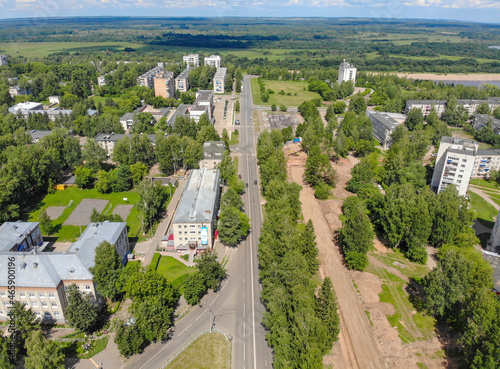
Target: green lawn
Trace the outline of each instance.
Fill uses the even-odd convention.
[[[81,201],[86,198],[97,199],[103,199],[111,201],[104,210],[107,213],[111,213],[115,206],[119,204],[134,204],[139,200],[139,196],[135,190],[108,194],[100,194],[97,190],[93,189],[88,190],[80,189],[75,186],[71,186],[64,190],[57,191],[53,194],[49,194],[38,204],[38,208],[31,213],[29,217],[29,221],[37,221],[41,212],[50,206],[66,206],[66,208],[60,216],[52,222],[54,231],[52,236],[58,238],[57,241],[75,241],[80,235],[80,226],[63,225],[64,222]],[[137,209],[134,206],[126,220],[129,228],[129,237],[137,237],[142,238],[141,225]],[[81,233],[86,227],[81,226]],[[127,198],[127,202],[122,199]]]
[[[467,194],[471,201],[472,207],[476,211],[477,215],[477,220],[487,227],[493,228],[494,224],[494,217],[497,217],[498,212],[494,207],[479,195],[470,191]]]
[[[288,107],[301,105],[300,104],[305,101],[322,97],[316,92],[307,91],[308,86],[307,82],[264,80],[266,91],[271,88],[275,93],[269,95],[269,102],[261,102],[259,85],[257,79],[253,78],[251,80],[253,102],[257,105],[269,105],[276,104],[278,107],[283,104]],[[282,90],[286,93],[291,93],[291,96],[278,94]],[[294,96],[296,92],[298,96]]]
[[[383,267],[379,267],[371,264],[367,267],[366,271],[378,276],[382,282],[382,291],[379,296],[381,302],[392,304],[395,309],[395,314],[386,316],[391,325],[397,328],[400,338],[404,344],[417,341],[431,340],[434,336],[435,319],[416,311],[409,299],[409,295],[406,291],[406,283],[400,278]],[[425,274],[423,267],[407,261],[401,260],[396,255],[395,259],[407,266],[403,269],[394,266],[389,258],[392,258],[393,254],[389,255],[369,254],[378,258],[386,258],[385,263],[394,268],[400,270],[402,274],[408,275],[414,277],[420,277]]]
[[[471,179],[470,181],[470,185],[471,184],[492,189],[495,189],[500,190],[500,187],[497,182],[493,181],[494,180],[476,179]]]
[[[180,288],[182,294],[182,284],[185,279],[188,275],[196,272],[198,268],[192,267],[188,267],[183,263],[173,257],[169,256],[161,256],[160,260],[157,267],[156,271],[166,277],[169,282],[175,287]]]
[[[136,48],[134,49],[143,48],[145,44],[122,42],[16,42],[14,43],[0,43],[0,53],[6,53],[12,55],[12,56],[17,55],[23,56],[29,59],[36,58],[43,58],[54,52],[68,52],[72,53],[77,52],[92,52],[102,50],[122,51],[127,47]]]
[[[183,369],[187,368],[194,369],[227,369],[231,368],[231,342],[226,339],[221,333],[208,333],[198,338],[192,343],[165,368],[168,369]]]

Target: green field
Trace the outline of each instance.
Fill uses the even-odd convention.
[[[185,279],[188,275],[196,272],[197,268],[193,267],[189,267],[180,261],[170,256],[161,256],[156,271],[166,277],[167,280],[175,287],[180,288],[180,292],[182,293],[182,284]]]
[[[388,57],[398,58],[402,58],[416,60],[434,60],[443,59],[455,61],[464,58],[460,56],[441,55],[437,57],[417,56],[411,56],[395,54],[389,54]],[[381,56],[378,52],[365,53],[365,58],[368,60],[372,60],[380,56]],[[481,63],[490,63],[495,61],[495,60],[483,58],[471,58]]]
[[[498,212],[493,205],[492,205],[485,200],[479,195],[470,191],[466,194],[470,199],[473,208],[476,212],[477,216],[477,220],[484,225],[492,229],[494,225],[494,218],[497,216]]]
[[[272,89],[275,93],[269,95],[269,102],[262,102],[259,86],[257,79],[253,78],[251,80],[253,102],[257,105],[265,105],[270,106],[275,103],[278,107],[283,104],[288,107],[301,105],[300,104],[305,101],[322,97],[316,92],[307,91],[308,86],[307,82],[284,81],[264,80],[266,89]],[[286,93],[291,93],[291,96],[278,94],[282,90]],[[297,96],[294,96],[296,92]]]
[[[165,368],[168,369],[183,369],[187,368],[194,369],[226,369],[231,368],[231,342],[226,339],[221,333],[208,333],[201,336],[192,343]]]
[[[57,191],[53,194],[49,194],[38,204],[38,208],[32,212],[29,217],[29,221],[38,221],[41,212],[51,206],[66,206],[66,208],[58,218],[52,221],[53,233],[51,236],[56,237],[58,242],[69,241],[74,241],[81,235],[79,226],[63,225],[64,221],[66,220],[82,199],[88,198],[93,199],[104,199],[110,201],[104,211],[110,214],[116,205],[121,204],[134,204],[139,200],[139,196],[135,190],[108,194],[102,194],[94,189],[86,190],[71,186],[64,190]],[[137,209],[134,206],[126,220],[129,230],[129,237],[139,237],[139,239],[144,239],[141,230],[141,225]],[[86,228],[81,226],[81,233]],[[127,201],[122,199],[127,197]]]
[[[371,262],[366,271],[379,277],[382,282],[382,291],[379,296],[381,301],[393,305],[395,309],[395,313],[387,316],[389,323],[398,330],[399,336],[403,344],[431,339],[434,337],[435,319],[416,311],[414,306],[410,301],[405,281],[385,268],[374,265]],[[420,278],[430,271],[425,267],[405,260],[398,254],[383,255],[370,252],[369,254],[381,261],[388,266],[397,270],[402,274],[411,278]],[[403,269],[393,264],[394,260],[405,265]]]

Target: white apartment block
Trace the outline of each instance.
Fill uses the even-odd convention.
[[[225,91],[225,86],[227,74],[227,68],[221,67],[222,68],[218,68],[214,76],[213,81],[213,85],[214,93],[222,93],[222,95]]]
[[[476,151],[476,155],[473,170],[470,178],[488,178],[492,170],[500,170],[500,149],[479,149]]]
[[[0,228],[0,270],[6,271],[0,275],[0,321],[6,321],[8,317],[8,312],[11,307],[9,296],[7,271],[9,267],[13,270],[15,277],[15,301],[20,301],[33,310],[37,317],[42,320],[60,323],[66,322],[64,316],[67,303],[65,291],[69,285],[75,284],[80,291],[90,295],[96,303],[102,302],[102,298],[96,293],[96,287],[93,281],[93,276],[88,269],[94,266],[95,250],[100,243],[107,241],[114,245],[122,260],[126,260],[129,249],[128,236],[126,223],[119,223],[109,222],[89,224],[78,240],[65,252],[48,251],[46,247],[49,243],[44,243],[40,233],[39,223],[29,222],[6,222]]]
[[[183,62],[185,62],[186,63],[188,67],[198,67],[199,65],[199,54],[189,54],[184,56],[183,57]]]
[[[408,113],[412,109],[416,108],[422,111],[423,116],[429,115],[432,110],[435,110],[438,116],[441,117],[445,110],[447,102],[446,100],[407,100],[406,105],[405,112]]]
[[[196,170],[191,170],[186,186],[181,196],[172,224],[173,243],[168,246],[171,251],[185,252],[191,250],[192,252],[201,253],[207,250],[211,250],[213,244],[216,220],[219,207],[220,193],[219,169],[211,169],[203,168]]]
[[[338,82],[339,86],[342,82],[351,81],[354,85],[356,81],[356,75],[357,71],[356,67],[355,67],[349,63],[344,59],[343,58],[343,62],[340,64],[339,69]]]
[[[443,136],[439,148],[437,156],[433,175],[431,183],[431,189],[437,192],[445,190],[448,185],[455,185],[460,196],[465,196],[467,191],[469,182],[472,175],[476,159],[476,155],[478,148],[478,143],[472,140]]]
[[[127,136],[132,138],[132,134],[119,134],[112,133],[108,134],[99,134],[95,137],[95,141],[106,151],[109,157],[111,157],[117,142]],[[156,135],[151,134],[146,135],[153,145],[155,144],[156,140]],[[126,114],[131,114],[130,112]]]
[[[190,67],[187,67],[184,71],[179,74],[175,79],[175,89],[180,92],[184,93],[188,91],[189,89],[189,73],[191,69]]]
[[[204,65],[208,65],[212,67],[220,68],[221,66],[221,57],[218,55],[212,55],[208,57],[205,57],[204,60]]]
[[[6,55],[0,55],[0,66],[4,66],[3,65],[7,66],[8,64],[7,58]]]

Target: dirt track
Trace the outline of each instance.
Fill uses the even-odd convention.
[[[385,368],[384,361],[378,348],[369,322],[343,263],[338,249],[333,240],[333,236],[328,222],[323,215],[320,202],[314,196],[314,190],[303,183],[305,155],[301,153],[301,157],[289,161],[289,179],[303,186],[300,196],[300,200],[303,205],[302,210],[305,221],[312,219],[316,233],[321,263],[320,272],[323,276],[330,276],[338,299],[341,321],[341,327],[339,341],[334,345],[335,357],[335,362],[326,362],[336,368],[356,369]],[[342,188],[346,185],[339,182],[336,197],[346,197],[349,193]],[[343,199],[334,200],[340,208]],[[349,171],[355,163],[349,163]],[[339,179],[347,177],[339,173]],[[336,222],[333,218],[328,220],[332,222]],[[340,221],[336,219],[337,224],[340,225]],[[339,171],[344,168],[337,168]]]

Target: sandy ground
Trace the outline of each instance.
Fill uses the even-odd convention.
[[[446,81],[500,81],[500,74],[445,74],[423,73],[395,73],[399,77],[405,77],[411,79],[431,80]],[[377,72],[373,74],[378,74]]]
[[[350,172],[353,166],[358,162],[357,158],[350,156],[340,164],[333,164],[338,173],[337,186],[332,192],[336,199],[319,202],[314,196],[313,190],[303,182],[303,177],[306,155],[300,151],[299,156],[289,156],[288,162],[289,178],[303,186],[300,197],[305,221],[312,218],[315,228],[321,262],[320,274],[331,277],[337,295],[341,320],[341,328],[339,339],[334,345],[330,354],[324,357],[323,363],[329,368],[349,369],[354,368],[399,368],[418,369],[417,362],[423,363],[428,368],[444,368],[443,359],[435,354],[443,348],[438,338],[418,340],[409,344],[403,344],[396,328],[392,327],[386,316],[396,312],[393,305],[379,301],[379,295],[382,290],[382,281],[372,273],[349,271],[344,267],[338,246],[332,236],[342,225],[339,217],[343,200],[353,194],[345,190],[346,183],[351,178]],[[382,266],[405,281],[410,281],[396,269],[385,266],[375,258],[370,256],[371,265]],[[380,240],[375,239],[374,244],[377,252],[389,254],[394,251],[385,247]],[[435,250],[429,250],[430,256],[429,267],[435,266],[435,260],[431,257]],[[285,148],[286,154],[299,148],[288,144]]]

